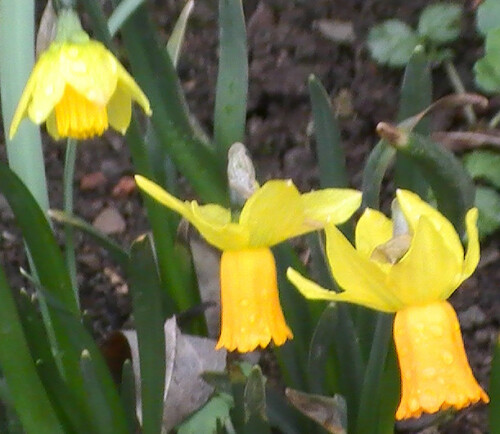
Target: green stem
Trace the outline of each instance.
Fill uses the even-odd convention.
[[[63,180],[63,198],[64,212],[69,216],[73,215],[73,186],[74,172],[77,148],[77,141],[74,139],[68,139],[67,141]],[[65,255],[66,263],[70,276],[76,302],[79,306],[79,299],[76,272],[75,246],[74,243],[74,228],[69,224],[65,224],[64,228],[65,242]]]
[[[463,94],[467,92],[460,77],[454,65],[449,59],[444,62],[446,73],[454,90],[456,94]],[[469,125],[473,125],[477,123],[477,118],[473,110],[471,105],[466,105],[464,108],[464,114],[466,118]]]
[[[489,126],[490,129],[495,129],[500,122],[500,112],[499,110],[490,121],[488,126]]]

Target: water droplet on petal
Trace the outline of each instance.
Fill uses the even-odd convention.
[[[71,66],[72,71],[76,73],[86,73],[87,71],[87,65],[82,61],[76,61],[78,62],[73,62]]]
[[[435,325],[431,327],[431,331],[435,336],[439,337],[443,336],[443,327],[439,325]]]
[[[75,47],[71,47],[68,51],[68,56],[72,58],[76,58],[78,56],[78,52],[79,50]]]
[[[241,299],[240,302],[241,307],[247,307],[249,303],[248,299]]]
[[[429,367],[427,368],[426,368],[422,371],[422,375],[425,377],[430,378],[434,377],[436,374],[436,369],[433,367]]]
[[[54,88],[53,84],[49,83],[51,84],[48,84],[45,88],[45,94],[49,96],[53,94],[54,92]]]
[[[442,358],[445,364],[451,365],[453,363],[454,359],[453,355],[448,351],[444,351],[442,354]]]

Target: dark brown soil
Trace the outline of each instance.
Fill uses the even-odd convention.
[[[372,25],[395,16],[415,26],[420,10],[432,1],[422,0],[403,2],[396,0],[245,0],[249,42],[250,78],[246,143],[253,157],[260,181],[272,178],[292,178],[303,191],[319,186],[313,139],[308,131],[311,113],[306,81],[310,74],[318,75],[334,102],[340,93],[352,108],[345,111],[340,121],[352,186],[360,187],[361,171],[366,155],[376,142],[375,127],[380,120],[393,121],[396,115],[402,71],[378,66],[368,55],[365,44],[367,34]],[[117,195],[111,192],[123,177],[133,174],[127,148],[121,137],[108,133],[103,140],[82,144],[78,152],[75,186],[75,213],[91,223],[106,208],[115,208],[125,221],[125,228],[113,236],[117,241],[126,246],[148,227],[137,192]],[[487,388],[493,347],[500,325],[500,298],[497,293],[500,280],[500,242],[497,236],[483,244],[483,261],[478,270],[451,299],[460,317],[466,347],[473,371],[482,385]],[[190,108],[207,131],[211,132],[217,65],[217,2],[213,0],[197,0],[178,68]],[[81,304],[91,318],[95,335],[99,338],[124,325],[131,312],[125,284],[119,279],[123,274],[99,247],[86,237],[78,234],[78,277],[81,290]],[[462,37],[454,46],[456,65],[468,89],[475,91],[471,72],[472,65],[481,54],[481,41],[474,31],[472,2],[461,1],[465,9]],[[19,235],[8,207],[0,199],[0,259],[12,281],[19,285],[18,268],[25,265]],[[64,147],[46,139],[45,153],[52,207],[60,209]],[[461,412],[437,431],[441,433],[488,433],[485,406],[476,406]],[[356,40],[346,44],[335,43],[319,31],[318,20],[340,20],[352,23]],[[179,0],[155,2],[158,22],[167,36],[184,3]],[[459,114],[435,117],[435,129],[465,128],[465,122]],[[452,93],[443,73],[436,69],[434,98]],[[5,161],[5,148],[0,146],[0,158]]]

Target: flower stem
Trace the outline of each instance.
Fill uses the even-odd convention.
[[[445,60],[444,63],[446,73],[454,90],[456,94],[463,94],[467,92],[460,77],[453,63],[449,60]],[[464,114],[466,118],[469,125],[473,125],[477,123],[477,119],[471,105],[466,105],[464,108]]]
[[[65,162],[63,180],[63,198],[64,212],[70,217],[73,213],[73,187],[74,171],[77,147],[77,141],[74,139],[68,139],[66,149]],[[76,273],[76,262],[75,255],[74,234],[73,227],[69,224],[65,224],[64,230],[65,242],[65,255],[67,267],[69,272],[73,289],[76,302],[79,306],[79,300]]]

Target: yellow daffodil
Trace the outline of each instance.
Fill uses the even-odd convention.
[[[287,271],[288,278],[307,298],[349,302],[386,312],[396,312],[393,331],[401,372],[402,396],[395,418],[400,419],[420,416],[423,412],[432,413],[451,407],[459,409],[479,401],[488,402],[489,398],[476,381],[467,360],[456,314],[450,304],[446,300],[460,284],[472,274],[479,260],[479,247],[477,227],[477,208],[470,209],[465,217],[468,242],[466,254],[452,224],[440,213],[411,192],[403,190],[397,190],[397,200],[408,230],[403,233],[394,232],[393,222],[376,210],[366,209],[358,223],[355,236],[356,248],[352,246],[339,230],[332,225],[326,225],[326,248],[332,274],[344,292],[337,293],[329,291],[302,276],[293,269]]]
[[[114,56],[99,42],[91,39],[81,28],[77,17],[70,11],[63,11],[58,21],[58,32],[56,38],[37,61],[22,94],[10,127],[9,138],[14,136],[22,119],[27,116],[37,125],[45,122],[49,134],[56,139],[65,138],[86,139],[103,133],[110,126],[121,133],[125,133],[131,118],[131,101],[136,101],[149,116],[151,111],[148,99],[134,80]]]
[[[230,210],[214,204],[201,206],[196,202],[182,202],[154,183],[137,174],[135,178],[139,187],[159,202],[178,213],[195,226],[208,242],[223,251],[220,266],[221,306],[221,332],[217,348],[224,347],[231,351],[249,352],[260,346],[265,348],[272,339],[277,346],[292,338],[292,333],[286,324],[281,308],[278,294],[275,262],[270,247],[287,239],[322,228],[327,221],[336,224],[346,221],[360,205],[361,193],[347,189],[326,189],[301,195],[291,181],[279,180],[269,181],[256,191],[246,202],[237,221],[233,221]]]

